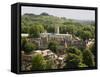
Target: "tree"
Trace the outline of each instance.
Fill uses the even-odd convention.
[[[76,68],[84,66],[82,65],[86,66],[82,63],[83,61],[82,52],[78,49],[75,47],[69,47],[66,51],[66,52],[68,55],[66,58],[66,63],[65,68]]]
[[[69,54],[70,53],[80,56],[82,56],[82,52],[77,48],[75,46],[71,46],[73,47],[69,47],[67,50]]]
[[[91,25],[88,25],[84,27],[83,30],[85,31],[89,31],[92,35],[91,39],[92,38],[96,37],[95,36],[95,26]]]
[[[92,33],[90,31],[86,31],[80,30],[79,31],[78,30],[76,35],[80,37],[81,39],[85,40],[91,38],[92,38]]]
[[[24,52],[26,53],[28,53],[33,52],[31,51],[36,49],[36,45],[32,43],[28,42],[27,42],[24,47]]]
[[[34,43],[28,42],[27,38],[25,37],[24,36],[21,40],[21,51],[22,49],[25,53],[29,53],[33,50],[37,49],[37,45]]]
[[[91,32],[87,31],[84,31],[83,34],[82,38],[84,39],[88,39],[93,37],[92,36]]]
[[[22,26],[21,29],[21,33],[28,33],[29,29],[30,28],[26,26]]]
[[[69,52],[68,57],[66,61],[66,65],[65,68],[75,68],[79,67],[80,61],[81,63],[81,58],[77,55],[70,53]]]
[[[55,29],[54,26],[48,26],[47,29],[48,32],[51,33],[55,33]]]
[[[37,55],[33,55],[32,62],[32,70],[44,70],[46,67],[46,62],[43,56],[41,55],[43,54],[35,54]]]
[[[49,16],[49,14],[44,12],[39,15]]]
[[[36,25],[32,25],[29,30],[30,37],[37,38],[40,36],[40,33],[44,32],[44,27],[43,26],[39,24],[34,24]]]
[[[59,46],[57,42],[56,41],[52,41],[48,44],[48,48],[55,53],[57,53],[58,47]]]
[[[90,50],[89,49],[85,49],[83,53],[83,63],[87,65],[89,67],[94,66],[95,65],[94,56]]]

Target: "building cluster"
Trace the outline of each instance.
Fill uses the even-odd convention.
[[[48,33],[45,31],[44,33],[40,33],[40,37],[38,38],[29,38],[30,42],[31,42],[35,43],[33,42],[37,43],[39,49],[47,49],[48,44],[50,41],[54,41],[58,42],[60,46],[59,45],[59,49],[63,50],[63,49],[68,47],[69,46],[74,46],[81,47],[85,47],[86,44],[87,43],[81,40],[77,37],[73,38],[72,36],[73,35],[68,33],[64,34],[59,33],[59,26],[58,26],[56,27],[55,28],[55,33]],[[28,34],[21,34],[22,37],[27,37],[30,35]]]

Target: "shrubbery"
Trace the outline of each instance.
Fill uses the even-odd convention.
[[[28,38],[22,38],[21,43],[21,51],[22,49],[25,53],[29,53],[36,49],[37,47],[35,43],[28,42],[27,39]]]
[[[59,45],[56,41],[51,41],[48,45],[48,50],[49,48],[52,52],[57,53],[57,52]]]
[[[36,49],[36,46],[32,43],[28,43],[28,41],[25,45],[24,50],[26,53],[30,53],[31,51]]]
[[[41,54],[37,54],[33,56],[32,61],[32,70],[42,70],[46,68],[46,62],[44,58]]]

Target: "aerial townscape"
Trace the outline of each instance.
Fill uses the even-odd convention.
[[[52,15],[47,14],[49,13],[44,12],[38,15],[31,13],[26,13],[21,16],[21,70],[23,71],[40,70],[59,69],[79,68],[88,67],[94,67],[95,65],[96,50],[95,49],[95,21],[85,20],[68,19],[64,17],[59,17]]]

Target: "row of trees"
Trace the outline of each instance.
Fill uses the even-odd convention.
[[[95,26],[93,25],[79,24],[81,23],[72,22],[68,23],[70,22],[66,22],[62,24],[65,24],[61,26],[60,29],[60,33],[66,33],[67,32],[82,39],[85,40],[90,38],[94,38],[95,36]]]
[[[60,26],[60,33],[65,33],[63,34],[69,33],[75,36],[79,37],[84,40],[91,38],[95,38],[95,30],[94,26],[90,25],[83,25],[83,26],[79,24],[80,25],[74,25],[76,24],[72,25],[74,24],[69,24],[69,26],[66,22],[66,25],[64,25]],[[40,32],[41,33],[45,31],[53,33],[55,32],[55,26],[47,26],[45,30],[45,27],[41,24],[35,24],[33,25],[29,26],[31,27],[27,26],[22,26],[22,33],[27,33],[31,35],[29,36],[36,38],[40,36]]]
[[[69,26],[64,26],[60,27],[60,31],[61,33],[65,33],[66,35],[67,32],[73,34],[71,35],[77,36],[84,40],[91,38],[94,38],[95,36],[94,32],[95,34],[94,30],[94,26],[93,29],[90,29],[90,27],[82,27],[82,29],[80,29],[72,25],[67,25]],[[39,24],[34,24],[36,25],[33,25],[29,28],[27,28],[23,27],[22,30],[23,32],[28,30],[28,32],[30,35],[30,37],[32,37],[36,38],[40,36],[40,33],[44,32],[45,30],[43,26]],[[53,32],[54,32],[55,28],[54,30],[54,27],[49,27],[48,31]]]

